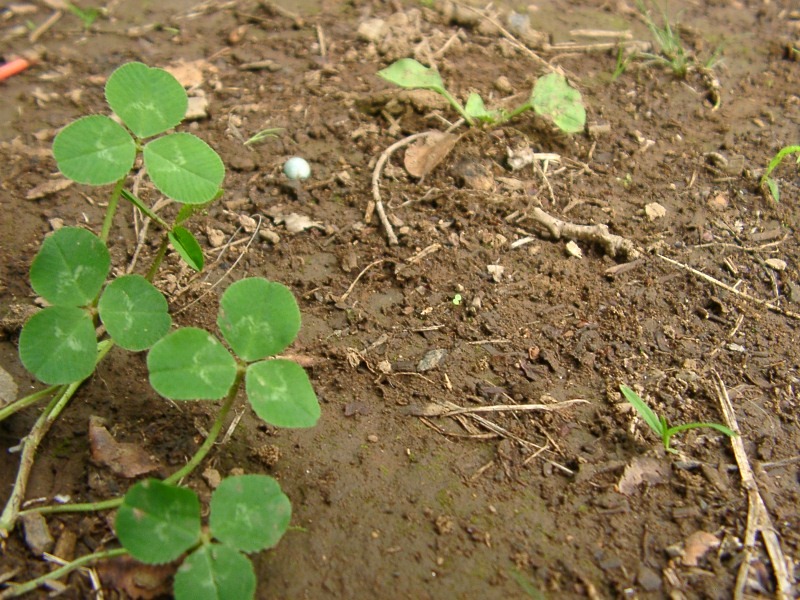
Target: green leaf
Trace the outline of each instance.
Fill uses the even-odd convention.
[[[133,274],[117,278],[108,285],[101,296],[98,306],[99,314],[109,334],[116,344],[128,350],[137,351],[147,349],[166,334],[170,328],[172,321],[168,311],[168,304],[161,292],[142,276]]]
[[[721,424],[715,423],[688,423],[669,428],[668,432],[670,435],[691,429],[706,428],[711,428],[730,437],[736,437],[738,434],[729,428]]]
[[[444,84],[437,70],[426,67],[414,59],[406,58],[397,61],[388,67],[378,72],[377,75],[394,84],[404,88],[409,88],[430,89],[441,93],[444,89]]]
[[[485,122],[490,123],[497,121],[498,117],[498,113],[495,111],[490,111],[486,109],[484,102],[480,95],[474,92],[469,95],[464,108],[466,113],[472,118]]]
[[[227,545],[247,553],[255,552],[275,546],[288,528],[291,518],[291,503],[276,480],[266,475],[244,475],[225,478],[213,493],[211,499],[209,524],[214,537]]]
[[[254,597],[256,588],[256,577],[252,564],[248,558],[233,548],[217,544],[202,545],[184,560],[174,577],[174,593],[176,600],[247,600]]]
[[[575,133],[583,130],[586,118],[585,108],[579,91],[571,87],[562,75],[554,73],[550,73],[538,79],[534,86],[531,97],[531,102],[537,114],[547,117],[553,120],[560,129],[567,133]]]
[[[265,421],[278,427],[306,428],[314,426],[320,415],[320,408],[316,395],[304,369],[292,361],[280,359],[275,359],[252,364],[248,367],[245,380],[248,399],[256,414]]]
[[[128,490],[117,513],[115,527],[118,539],[134,558],[146,564],[163,564],[174,560],[198,543],[201,531],[200,504],[196,494],[191,490],[167,484],[154,479],[148,479],[136,484]]]
[[[36,292],[52,304],[82,306],[91,302],[98,294],[110,270],[110,254],[101,240],[91,232],[80,228],[65,227],[56,231],[45,239],[31,266],[30,273],[31,285]]]
[[[620,389],[627,400],[637,411],[654,432],[663,438],[666,427],[650,407],[644,401],[639,395],[626,385],[620,385]]]
[[[778,183],[771,177],[765,177],[764,180],[773,198],[776,202],[780,202],[780,192]]]
[[[258,360],[277,354],[285,349],[296,337],[300,329],[301,315],[296,301],[290,290],[281,284],[268,281],[262,278],[247,278],[234,283],[225,291],[220,302],[220,310],[217,322],[224,337],[237,356],[248,362]]]
[[[67,384],[83,380],[94,372],[97,355],[97,342],[92,319],[87,312],[77,307],[61,306],[53,306],[44,309],[31,316],[22,328],[19,340],[19,357],[26,369],[42,382],[51,385]]]
[[[188,106],[188,98],[183,86],[169,73],[162,69],[149,67],[139,62],[132,62],[121,66],[113,72],[106,83],[105,92],[108,103],[113,110],[137,137],[146,138],[163,132],[179,124],[184,117]]]
[[[204,264],[204,259],[202,249],[193,234],[187,229],[180,226],[175,226],[168,234],[169,240],[186,264],[196,271],[202,271]]]
[[[93,115],[78,119],[60,131],[53,143],[53,153],[59,169],[66,177],[79,183],[94,185],[103,185],[115,182],[123,177],[132,169],[136,155],[136,146],[134,140],[124,128],[107,116]]]
[[[187,327],[169,334],[154,344],[149,353],[147,359],[151,385],[158,393],[172,400],[219,399],[226,395],[235,380],[237,369],[235,360],[225,348],[214,336],[202,329]]]
[[[146,169],[154,185],[167,196],[180,202],[191,204],[203,204],[213,199],[221,186],[225,173],[224,165],[218,154],[200,138],[188,133],[174,133],[153,140],[144,147],[143,154]]]

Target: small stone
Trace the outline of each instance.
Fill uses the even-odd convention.
[[[209,102],[205,94],[202,90],[197,90],[196,95],[189,97],[187,110],[184,118],[188,121],[194,121],[208,118],[209,114],[208,115]]]
[[[495,80],[494,85],[495,89],[502,93],[507,94],[511,94],[514,90],[512,85],[507,77],[502,75]]]
[[[204,479],[211,489],[216,489],[221,482],[221,476],[218,470],[210,467],[205,469],[202,475]]]
[[[280,242],[280,238],[279,234],[272,230],[268,229],[261,229],[259,232],[260,237],[265,240],[274,245],[278,244]]]
[[[570,256],[577,258],[582,258],[583,254],[581,249],[576,242],[570,240],[565,246],[566,253]]]
[[[659,203],[654,202],[646,205],[644,209],[646,215],[651,222],[663,217],[666,216],[666,209]]]
[[[443,349],[435,349],[426,353],[422,359],[419,362],[417,366],[417,372],[425,372],[433,369],[439,366],[443,361],[447,354],[447,351]]]
[[[258,225],[255,219],[251,216],[243,214],[239,216],[239,223],[242,227],[246,233],[253,233]]]
[[[65,223],[63,219],[56,217],[48,220],[50,226],[53,231],[56,231],[64,227]]]
[[[0,366],[0,407],[10,403],[17,399],[18,391],[18,387],[11,375]]]
[[[209,244],[212,248],[217,248],[221,246],[225,243],[225,234],[221,230],[212,228],[208,228],[206,232]]]
[[[768,266],[774,270],[779,271],[783,271],[787,269],[787,264],[785,260],[774,258],[770,258],[765,260],[765,262]]]
[[[660,589],[662,585],[661,578],[655,571],[644,565],[640,565],[637,575],[637,580],[644,590],[648,592],[654,592]]]
[[[357,30],[357,35],[362,39],[369,42],[378,42],[386,36],[388,28],[385,20],[378,18],[372,18],[360,23]]]
[[[487,272],[491,275],[492,279],[495,283],[499,283],[501,281],[505,268],[504,266],[495,264],[493,265],[487,265]]]
[[[367,441],[371,443],[376,443],[379,441],[379,437],[378,436],[374,434],[371,434],[367,436]]]
[[[50,532],[45,519],[40,513],[30,513],[21,517],[24,527],[26,544],[35,555],[40,556],[44,553],[52,550],[55,542]]]

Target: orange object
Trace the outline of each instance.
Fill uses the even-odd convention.
[[[0,66],[0,82],[27,69],[32,64],[26,58],[16,58]]]

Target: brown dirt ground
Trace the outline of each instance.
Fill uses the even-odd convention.
[[[87,33],[69,13],[40,36],[45,61],[0,85],[0,313],[5,325],[0,362],[25,392],[37,387],[16,360],[17,308],[34,304],[26,270],[53,218],[99,230],[106,190],[79,186],[33,201],[28,191],[59,176],[48,150],[57,128],[86,113],[105,111],[103,83],[116,66],[133,59],[159,67],[200,60],[210,116],[187,126],[219,152],[228,167],[223,200],[192,224],[200,234],[215,228],[246,242],[240,216],[262,217],[262,229],[278,235],[222,251],[207,247],[210,266],[199,280],[170,260],[162,283],[179,323],[215,328],[217,288],[179,314],[231,268],[226,281],[258,274],[285,283],[297,294],[305,321],[295,352],[313,360],[310,373],[324,411],[317,428],[296,432],[264,427],[247,413],[230,440],[213,451],[204,467],[274,475],[294,503],[293,526],[275,550],[255,556],[260,598],[727,598],[733,595],[748,518],[748,502],[728,439],[710,430],[691,430],[675,440],[681,455],[667,455],[617,392],[620,382],[633,386],[672,423],[723,420],[712,373],[716,370],[730,393],[746,450],[793,577],[800,552],[798,397],[797,317],[770,311],[658,258],[660,253],[789,311],[798,311],[798,173],[790,163],[777,170],[783,201],[774,204],[759,191],[758,175],[779,147],[798,143],[800,15],[791,1],[725,0],[668,4],[687,47],[703,60],[722,44],[724,61],[715,68],[722,106],[713,110],[708,79],[695,72],[681,81],[657,64],[635,61],[614,81],[616,50],[579,52],[539,47],[538,56],[563,68],[582,93],[588,111],[588,132],[568,137],[528,114],[501,128],[468,131],[447,158],[421,182],[406,175],[399,150],[383,171],[380,193],[400,235],[400,245],[389,246],[377,218],[365,223],[374,163],[383,150],[408,134],[445,127],[452,110],[407,99],[374,75],[395,58],[432,56],[456,96],[475,90],[494,100],[527,92],[544,67],[484,22],[445,18],[437,6],[362,1],[291,5],[300,17],[248,0],[202,4],[115,1]],[[129,484],[88,460],[88,417],[104,417],[116,439],[142,445],[170,473],[197,447],[214,407],[166,402],[147,387],[143,356],[115,351],[80,392],[42,445],[27,498],[97,500],[123,492]],[[578,28],[630,30],[635,40],[652,39],[637,12],[624,2],[556,0],[530,12],[533,28],[562,43]],[[608,269],[626,261],[582,240],[583,258],[572,257],[531,218],[536,206],[575,224],[604,223],[644,252],[630,268],[614,275]],[[105,515],[50,517],[52,535],[77,534],[76,556],[113,542]],[[419,417],[431,403],[468,407],[571,400],[588,400],[558,411],[484,413],[488,426],[470,417]],[[5,501],[16,471],[17,455],[9,453],[37,417],[35,407],[0,423],[0,499]],[[1,13],[0,48],[4,60],[29,46],[26,23],[41,24],[52,12],[41,3],[29,14]],[[29,550],[19,529],[1,543],[0,576],[17,568],[17,582],[44,572],[50,567]],[[748,594],[773,596],[777,583],[760,537],[752,555]],[[546,171],[508,169],[506,149],[524,146],[563,157]],[[135,236],[128,209],[118,214],[111,252],[121,269],[134,253]],[[307,157],[314,173],[299,192],[285,185],[280,166],[292,154]],[[356,31],[369,18],[391,19],[390,32],[371,43]],[[293,211],[319,224],[292,235],[274,217]],[[87,576],[76,572],[66,580],[65,597],[89,597]],[[283,135],[252,147],[241,141],[266,127],[284,127]],[[418,362],[434,348],[447,352],[436,368],[420,373]],[[656,479],[631,488],[622,474],[642,468]],[[188,482],[207,499],[210,489],[199,473]],[[644,208],[655,202],[666,214],[651,220]],[[264,70],[243,70],[242,65],[269,60]],[[348,297],[341,296],[365,268]],[[486,266],[505,268],[493,278]],[[158,199],[145,185],[141,196]]]

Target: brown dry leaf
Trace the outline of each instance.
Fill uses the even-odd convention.
[[[442,162],[445,157],[449,154],[461,136],[453,134],[433,131],[423,139],[411,145],[405,152],[404,165],[410,175],[417,178],[423,178]]]
[[[210,66],[208,62],[202,59],[191,61],[187,61],[181,60],[164,68],[171,74],[186,88],[191,88],[198,87],[204,83],[204,71],[209,69]]]
[[[133,599],[149,600],[155,598],[169,595],[171,591],[171,579],[180,564],[176,562],[163,565],[148,565],[140,563],[128,556],[122,556],[100,563],[96,568],[104,585],[112,589],[123,592]]]
[[[698,566],[699,560],[711,549],[719,547],[720,541],[717,537],[710,533],[701,530],[693,533],[686,539],[684,546],[684,554],[682,558],[682,562],[684,566],[694,567]]]
[[[48,181],[38,185],[31,189],[26,195],[26,200],[35,200],[43,198],[51,194],[59,192],[69,187],[73,184],[73,181],[66,179],[57,179],[59,180]]]
[[[92,460],[100,465],[109,467],[114,474],[127,478],[132,478],[152,472],[159,468],[159,464],[140,446],[130,443],[120,443],[115,440],[102,423],[101,419],[97,417],[90,417],[89,426],[89,437]]]
[[[655,458],[637,458],[627,465],[617,486],[620,493],[629,496],[633,494],[642,483],[653,485],[666,481],[669,476],[669,465],[663,461]]]

